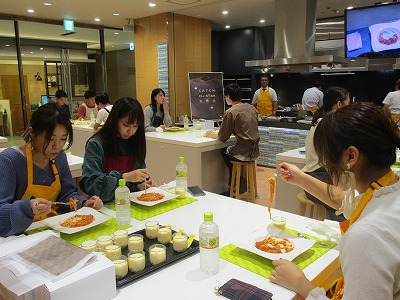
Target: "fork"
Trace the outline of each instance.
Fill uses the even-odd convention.
[[[65,205],[71,205],[71,203],[69,202],[52,202],[52,204]]]
[[[303,233],[298,232],[297,235],[299,237],[306,239],[311,239],[307,237],[302,234]],[[319,241],[314,240],[316,241],[315,242],[323,246],[328,246],[328,245]]]

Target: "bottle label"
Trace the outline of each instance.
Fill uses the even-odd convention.
[[[187,175],[185,171],[180,171],[176,170],[176,177],[186,177]]]
[[[210,238],[208,237],[200,237],[200,247],[206,249],[214,249],[219,247],[219,237]]]
[[[116,198],[115,200],[115,204],[118,205],[123,205],[127,203],[128,203],[129,200],[128,200],[123,197],[121,198]]]

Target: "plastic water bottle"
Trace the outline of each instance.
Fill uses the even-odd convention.
[[[115,193],[116,220],[118,225],[123,225],[130,224],[131,220],[130,213],[130,191],[128,187],[127,188],[125,179],[119,179],[119,187],[116,188]]]
[[[93,125],[95,122],[95,117],[93,112],[91,110],[90,117],[90,125]]]
[[[187,186],[187,178],[188,168],[187,166],[184,162],[184,157],[179,157],[179,162],[176,166],[176,185],[175,192],[178,196],[178,198],[183,198],[186,196]]]
[[[196,120],[195,126],[196,138],[201,138],[202,136],[201,124],[200,120]]]
[[[217,224],[213,220],[213,213],[207,211],[204,215],[204,222],[200,226],[199,230],[200,250],[200,268],[202,272],[208,275],[213,275],[219,272],[219,229]]]
[[[189,120],[187,115],[185,113],[184,120],[184,130],[189,130]]]

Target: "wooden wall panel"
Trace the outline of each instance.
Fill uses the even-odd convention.
[[[137,97],[143,106],[149,104],[151,90],[158,86],[158,66],[157,45],[161,42],[168,42],[169,74],[170,113],[173,120],[176,121],[178,116],[186,114],[190,115],[190,110],[188,76],[188,72],[211,72],[211,21],[170,13],[147,17],[135,20],[135,53],[136,75],[136,85]]]

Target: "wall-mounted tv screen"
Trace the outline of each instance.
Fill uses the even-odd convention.
[[[346,58],[352,58],[363,57],[368,58],[391,57],[400,57],[400,3],[381,4],[374,6],[350,9],[345,11],[345,48]]]

